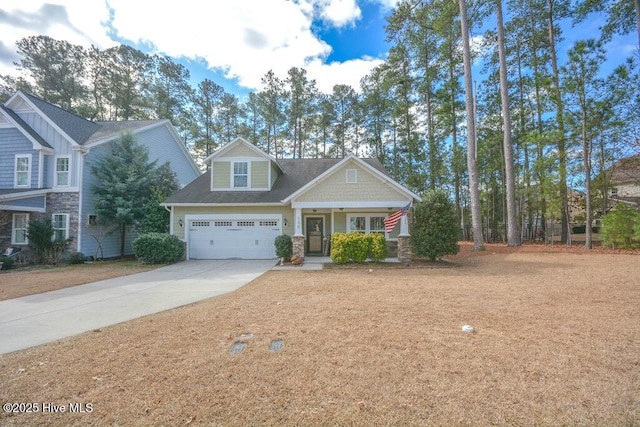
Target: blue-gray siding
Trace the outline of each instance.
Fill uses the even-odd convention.
[[[192,163],[185,157],[184,152],[177,145],[180,141],[175,141],[165,126],[158,126],[134,135],[135,140],[148,148],[150,161],[157,160],[157,166],[162,165],[165,161],[169,161],[172,168],[176,173],[179,183],[184,186],[189,183],[199,175],[199,171],[193,169]],[[97,234],[97,228],[88,225],[89,215],[95,214],[94,199],[92,189],[95,184],[95,179],[92,172],[92,167],[99,164],[100,159],[110,151],[110,142],[93,148],[85,155],[82,180],[82,215],[80,222],[82,237],[80,251],[87,255],[96,255],[96,241],[91,234]],[[118,256],[120,251],[118,230],[104,238],[102,245],[104,258]],[[128,232],[125,242],[125,253],[133,253],[131,242],[138,235],[134,232]]]
[[[31,154],[31,183],[30,188],[38,188],[39,156],[38,151],[34,150],[31,142],[18,130],[14,128],[0,128],[0,187],[5,189],[14,188],[15,168],[15,154]]]

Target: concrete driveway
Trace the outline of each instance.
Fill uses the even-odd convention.
[[[4,301],[0,301],[0,354],[12,352],[155,313],[181,306],[230,292],[241,287],[262,274],[275,265],[276,260],[190,260],[146,272]]]

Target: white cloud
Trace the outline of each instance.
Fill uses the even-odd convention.
[[[361,18],[361,11],[355,0],[318,0],[317,5],[319,9],[319,14],[322,19],[330,24],[339,28],[353,23]]]
[[[360,79],[370,72],[374,68],[384,62],[380,59],[370,58],[363,58],[361,59],[355,59],[343,62],[333,62],[328,64],[315,60],[308,64],[306,68],[311,79],[315,79],[317,88],[322,92],[327,93],[331,93],[334,85],[341,84],[349,85],[358,91],[360,87]]]
[[[251,89],[259,89],[261,77],[270,69],[283,78],[290,67],[305,68],[321,89],[330,91],[334,84],[343,83],[358,87],[360,78],[381,61],[370,58],[353,59],[342,63],[325,63],[333,48],[311,31],[314,21],[321,20],[323,24],[338,28],[356,23],[362,15],[356,0],[256,0],[203,2],[199,0],[184,0],[172,3],[159,3],[150,8],[147,2],[127,0],[88,1],[84,0],[51,0],[47,3],[33,0],[3,0],[0,6],[0,31],[3,35],[4,46],[0,50],[0,74],[16,74],[6,51],[17,50],[13,42],[27,36],[43,34],[84,46],[94,45],[105,48],[115,45],[109,34],[114,34],[123,39],[148,46],[157,53],[178,59],[182,57],[203,62],[211,69],[222,70],[227,78],[236,79],[239,85]],[[374,0],[381,3],[394,3],[396,0]]]
[[[100,24],[109,15],[105,5],[98,2],[91,2],[80,0],[42,2],[31,0],[3,0],[0,10],[0,31],[3,35],[4,51],[14,54],[17,50],[16,42],[25,37],[39,35],[47,35],[60,40],[66,40],[73,44],[87,46],[94,45],[105,48],[116,44],[107,35],[107,30]],[[11,61],[19,59],[16,53],[13,58],[0,57],[0,74],[15,74],[15,68]]]

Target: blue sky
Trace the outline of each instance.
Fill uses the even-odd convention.
[[[149,2],[122,0],[51,0],[47,2],[32,0],[3,0],[0,4],[0,74],[16,74],[12,62],[18,59],[14,42],[26,36],[42,34],[86,46],[95,45],[104,49],[122,42],[147,52],[167,55],[189,68],[194,84],[208,78],[223,86],[229,92],[241,95],[260,88],[260,78],[271,69],[282,78],[292,66],[304,68],[322,91],[330,92],[334,84],[348,84],[358,88],[360,79],[385,58],[388,48],[385,42],[384,23],[396,0],[249,0],[219,1],[182,0],[148,8]]]
[[[184,0],[150,7],[148,2],[124,0],[3,0],[0,4],[0,74],[17,74],[12,62],[18,60],[14,42],[26,36],[42,34],[86,46],[94,45],[104,49],[120,43],[130,44],[148,53],[156,53],[169,56],[189,69],[194,85],[206,77],[223,86],[226,91],[242,97],[249,92],[261,89],[260,78],[271,69],[280,77],[285,77],[288,69],[295,66],[306,69],[310,78],[315,79],[320,90],[329,93],[334,84],[348,84],[358,89],[360,79],[385,59],[389,46],[385,41],[384,21],[398,0],[217,0],[205,2],[200,0]],[[638,44],[633,35],[617,38],[607,47],[609,54],[609,69],[627,58]],[[598,36],[599,17],[594,16],[578,28],[566,28],[565,41],[559,48],[560,54],[567,51],[575,39]]]

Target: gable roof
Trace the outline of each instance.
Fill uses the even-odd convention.
[[[18,91],[2,107],[17,123],[23,131],[27,132],[45,147],[51,148],[49,144],[27,125],[9,106],[22,100],[33,109],[42,113],[43,117],[62,134],[68,138],[72,144],[81,146],[90,145],[98,145],[114,138],[126,131],[134,132],[146,127],[165,124],[170,121],[165,119],[159,120],[143,120],[109,121],[96,122],[85,119],[73,113],[63,109],[31,94]]]
[[[282,172],[277,178],[270,191],[210,191],[211,170],[209,170],[182,189],[173,194],[161,204],[166,205],[227,204],[231,205],[254,204],[269,204],[280,205],[288,200],[293,195],[342,163],[346,159],[281,159],[277,160]],[[376,159],[357,159],[366,167],[391,180],[381,163]]]
[[[11,122],[30,140],[35,144],[39,144],[40,146],[49,149],[53,149],[48,142],[38,134],[19,117],[15,112],[3,105],[0,105],[0,109],[6,114],[7,119]],[[34,149],[36,148],[34,145]]]
[[[265,204],[281,204],[282,200],[335,164],[338,159],[279,159],[279,164],[283,173],[278,175],[270,191],[210,191],[211,169],[188,185],[165,200],[164,204]]]
[[[71,141],[81,146],[93,133],[97,131],[100,126],[96,123],[83,118],[43,100],[33,95],[19,91],[14,97],[21,95],[30,104],[36,109],[42,112],[47,119],[64,134],[68,136]]]
[[[380,162],[375,159],[367,159],[371,161],[375,160],[380,167],[375,167],[371,164],[359,158],[352,154],[350,154],[344,158],[327,170],[322,173],[302,187],[287,197],[283,202],[288,202],[309,190],[322,180],[336,172],[340,168],[350,162],[354,162],[370,172],[382,182],[389,185],[399,191],[416,200],[422,200],[419,196],[411,192],[391,178]]]
[[[611,176],[610,181],[614,184],[619,184],[633,182],[637,182],[640,186],[640,154],[622,159],[615,163],[611,170]]]
[[[238,137],[230,142],[226,144],[204,159],[204,163],[207,163],[213,159],[213,158],[222,156],[227,152],[232,150],[235,146],[241,145],[247,148],[253,152],[259,157],[262,157],[273,162],[277,163],[276,159],[261,150],[253,144],[252,144],[242,137]]]

